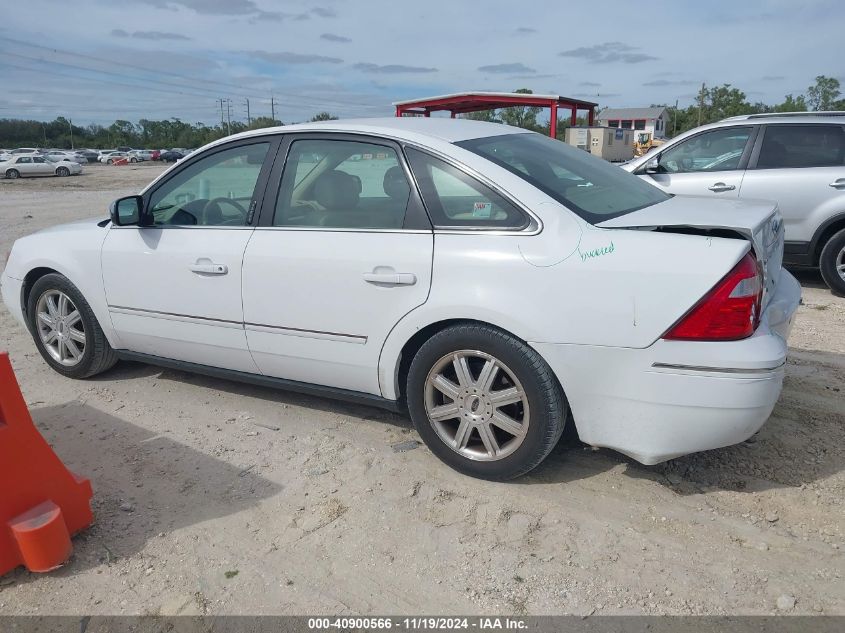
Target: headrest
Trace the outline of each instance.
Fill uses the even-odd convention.
[[[400,166],[394,166],[386,170],[383,181],[383,187],[385,192],[390,198],[404,202],[407,202],[410,190],[410,187],[403,171]]]
[[[357,206],[359,199],[359,185],[355,178],[348,173],[338,170],[333,170],[321,174],[314,184],[314,199],[327,210],[350,210]]]

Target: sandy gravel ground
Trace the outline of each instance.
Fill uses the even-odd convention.
[[[381,411],[128,363],[88,382],[67,381],[47,369],[25,330],[0,308],[0,348],[8,350],[37,425],[71,467],[93,479],[96,525],[75,539],[75,557],[59,572],[41,576],[18,570],[0,579],[0,614],[300,614],[309,613],[708,614],[845,613],[843,494],[845,490],[845,299],[833,297],[814,273],[803,274],[804,299],[793,334],[784,392],[770,421],[752,441],[646,468],[612,451],[591,449],[573,441],[561,444],[542,467],[514,484],[493,484],[466,478],[445,467],[423,447],[399,453],[392,446],[417,438],[407,419]],[[155,164],[118,168],[91,165],[80,178],[0,181],[0,256],[6,253],[16,237],[68,220],[104,215],[108,201],[136,191],[162,169]]]

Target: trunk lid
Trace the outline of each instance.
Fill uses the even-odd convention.
[[[686,229],[698,233],[723,237],[726,231],[739,234],[750,242],[763,274],[763,309],[774,292],[782,266],[784,243],[784,230],[782,216],[776,202],[757,200],[732,200],[690,196],[674,196],[670,200],[597,224],[600,228],[609,228],[670,231],[682,232]]]

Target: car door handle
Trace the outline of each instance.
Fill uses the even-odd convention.
[[[390,285],[394,286],[403,285],[414,285],[417,280],[416,276],[412,273],[380,272],[363,273],[364,280],[368,283],[379,285]]]
[[[839,178],[829,184],[830,187],[837,188],[845,188],[845,178]]]
[[[214,263],[207,259],[199,259],[196,263],[189,266],[190,270],[195,273],[201,275],[226,275],[228,272],[228,268],[226,265]]]
[[[737,188],[733,185],[728,185],[722,182],[718,182],[707,188],[711,191],[716,192],[722,192],[735,190]]]

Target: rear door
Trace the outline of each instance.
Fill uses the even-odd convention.
[[[245,252],[243,302],[246,333],[251,353],[262,373],[270,376],[379,395],[378,358],[389,332],[403,316],[426,301],[431,281],[433,234],[417,191],[412,185],[399,145],[373,136],[302,134],[289,137],[281,153],[286,156],[284,170],[275,166],[261,214],[261,221]]]
[[[644,165],[635,173],[668,193],[684,195],[713,196],[723,198],[734,198],[738,196],[745,168],[753,146],[754,126],[747,125],[707,130],[668,147],[657,155],[658,173],[646,174]]]
[[[831,216],[845,212],[845,126],[834,124],[765,124],[753,153],[740,192],[742,198],[758,198],[774,200],[778,203],[784,219],[787,241],[807,250],[816,230]]]

